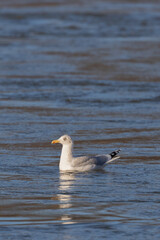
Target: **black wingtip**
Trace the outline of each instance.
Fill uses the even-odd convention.
[[[121,150],[121,149],[114,151],[110,153],[111,158],[115,157]]]

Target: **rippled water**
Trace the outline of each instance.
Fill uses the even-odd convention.
[[[160,151],[159,147],[160,135],[160,32],[159,26],[160,20],[160,5],[158,1],[106,1],[102,0],[98,1],[65,1],[7,0],[0,2],[0,138],[0,158],[1,162],[0,187],[0,239],[14,239],[18,240],[39,239],[120,239],[159,239],[160,233],[160,192],[159,187],[160,177]],[[107,153],[118,148],[122,148],[121,159],[109,165],[102,171],[80,173],[60,174],[58,168],[60,146],[51,146],[50,141],[65,133],[70,134],[75,141],[75,154],[92,154]]]

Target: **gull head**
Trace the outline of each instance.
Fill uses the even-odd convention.
[[[73,143],[71,137],[67,135],[64,135],[59,138],[60,139],[54,140],[50,143],[52,144],[59,143],[63,145],[72,145]]]

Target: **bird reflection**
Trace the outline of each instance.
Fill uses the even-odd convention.
[[[69,212],[67,211],[66,213],[65,210],[71,209],[73,205],[72,197],[71,192],[71,191],[74,185],[76,177],[75,178],[75,174],[71,173],[60,173],[59,178],[59,194],[57,194],[57,198],[59,199],[59,208],[64,210],[62,213],[61,218],[62,224],[70,224],[77,223],[72,219],[72,215],[67,213]]]
[[[60,173],[59,180],[59,186],[60,194],[59,192],[58,196],[60,203],[60,208],[68,208],[72,207],[71,201],[71,197],[70,192],[71,189],[74,184],[75,180],[75,175],[71,173]]]
[[[63,191],[71,189],[75,181],[75,175],[74,173],[70,173],[60,172],[59,179],[60,180],[59,183],[59,190]]]

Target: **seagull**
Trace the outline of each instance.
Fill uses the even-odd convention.
[[[62,149],[60,158],[59,167],[60,171],[87,171],[99,169],[103,168],[107,164],[119,158],[120,157],[116,155],[120,152],[120,149],[112,152],[109,154],[99,155],[91,156],[87,156],[73,157],[73,153],[72,155],[73,149],[73,142],[70,136],[66,135],[64,135],[59,138],[60,139],[54,140],[50,143],[53,144],[59,143],[62,144]]]

